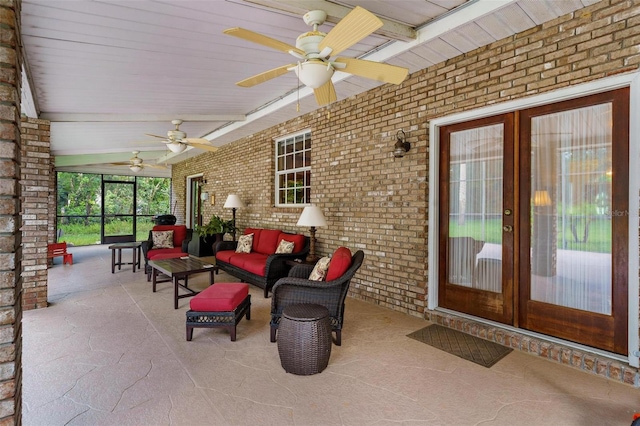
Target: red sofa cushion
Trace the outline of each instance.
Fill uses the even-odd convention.
[[[249,295],[249,285],[242,283],[217,283],[210,286],[198,294],[190,300],[190,309],[195,311],[206,312],[226,312],[235,310],[238,305]]]
[[[173,242],[174,248],[176,247],[180,248],[183,240],[187,237],[187,229],[185,225],[155,225],[152,229],[152,231],[165,231],[172,230],[174,231],[173,238]]]
[[[252,251],[257,251],[258,244],[260,239],[262,229],[258,228],[246,228],[243,235],[247,235],[252,233],[254,234],[253,238],[252,247]]]
[[[222,261],[227,263],[231,263],[230,260],[232,256],[236,254],[235,250],[223,250],[225,251],[220,251],[216,253],[216,259],[218,259]]]
[[[267,257],[269,256],[264,254],[253,252],[254,253],[242,254],[238,254],[232,257],[231,258],[229,263],[237,267],[258,275],[263,276],[265,275]]]
[[[244,260],[242,268],[246,271],[254,274],[260,276],[265,276],[266,270],[266,262],[269,255],[257,253],[252,253],[244,256]]]
[[[254,250],[258,252],[264,254],[274,254],[278,246],[279,237],[282,232],[281,230],[262,229],[260,235],[258,245]]]
[[[352,256],[351,252],[348,248],[344,247],[339,247],[332,256],[326,276],[325,281],[330,281],[336,279],[340,277],[348,270],[351,265]]]
[[[162,255],[162,256],[166,255],[170,255],[170,257],[163,257],[166,258],[170,258],[181,257],[177,255],[181,255],[184,256],[188,254],[182,252],[182,248],[181,248],[180,244],[176,247],[172,248],[152,249],[147,252],[147,258],[150,260],[154,260],[157,256]]]
[[[305,236],[300,234],[290,234],[282,232],[279,236],[276,246],[276,250],[279,245],[281,240],[285,240],[289,242],[293,242],[294,246],[293,253],[296,253],[300,251],[304,248],[305,240]]]

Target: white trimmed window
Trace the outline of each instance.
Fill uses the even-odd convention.
[[[311,182],[311,131],[304,132],[276,140],[276,157],[275,194],[276,206],[297,206],[310,204]]]

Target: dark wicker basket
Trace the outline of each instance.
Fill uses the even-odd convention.
[[[313,304],[295,304],[285,308],[280,322],[278,334],[278,350],[282,366],[286,372],[299,375],[310,375],[322,372],[327,367],[331,352],[332,339],[331,334],[331,322],[328,309],[324,306]]]

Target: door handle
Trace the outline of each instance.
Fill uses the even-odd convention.
[[[513,227],[510,225],[504,225],[503,227],[503,231],[507,232],[511,232],[513,231]]]

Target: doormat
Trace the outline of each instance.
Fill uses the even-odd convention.
[[[464,359],[488,368],[510,353],[513,349],[455,330],[435,324],[422,328],[406,336],[427,344]]]

